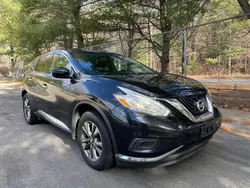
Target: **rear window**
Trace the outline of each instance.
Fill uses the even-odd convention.
[[[36,71],[46,73],[50,73],[50,69],[52,62],[52,57],[54,57],[50,54],[45,55],[41,56],[41,57],[37,63],[37,65],[35,69]]]

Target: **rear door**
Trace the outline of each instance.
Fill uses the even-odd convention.
[[[36,92],[37,104],[38,110],[42,110],[44,112],[48,113],[50,112],[49,107],[49,102],[51,99],[51,94],[49,88],[48,90],[49,81],[51,76],[50,71],[50,67],[52,63],[53,54],[44,54],[40,59],[35,68],[35,73],[33,73],[33,80],[36,84]]]
[[[37,108],[38,92],[39,91],[37,82],[36,81],[35,72],[35,68],[37,64],[41,57],[40,56],[36,58],[30,63],[30,66],[26,72],[25,71],[24,76],[25,74],[23,82],[24,88],[28,91],[31,102],[32,103],[34,108],[36,109]]]

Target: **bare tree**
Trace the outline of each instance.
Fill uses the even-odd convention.
[[[248,14],[246,13],[250,13],[250,4],[248,0],[237,0],[240,6],[244,12],[244,13]],[[246,16],[250,19],[250,15]]]
[[[161,72],[169,72],[170,54],[171,45],[179,35],[181,31],[172,32],[172,30],[182,27],[188,26],[187,25],[194,20],[193,19],[197,14],[203,10],[209,1],[209,0],[170,0],[153,0],[149,1],[135,0],[124,1],[124,0],[115,1],[117,7],[123,15],[134,27],[141,36],[151,44],[155,52],[159,58],[161,63]],[[160,34],[160,35],[156,37],[152,37],[151,30],[153,30]],[[132,16],[126,7],[134,7],[134,10]]]

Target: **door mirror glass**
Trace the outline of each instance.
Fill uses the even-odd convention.
[[[56,78],[71,78],[70,73],[70,72],[67,68],[61,67],[63,68],[52,68],[51,71],[52,76]]]

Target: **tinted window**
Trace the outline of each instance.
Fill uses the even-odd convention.
[[[53,62],[51,68],[62,68],[64,67],[68,69],[71,73],[72,75],[72,67],[70,63],[65,56],[59,54],[55,54],[53,58]]]
[[[52,63],[52,55],[50,54],[46,54],[48,55],[43,55],[38,62],[35,70],[39,72],[50,73],[50,67]]]
[[[75,59],[76,59],[83,69],[85,73],[90,74],[101,74],[99,75],[108,74],[127,74],[131,75],[131,74],[135,75],[140,74],[154,74],[155,72],[146,66],[130,58],[121,55],[109,53],[105,53],[81,52],[75,52],[71,54]]]
[[[31,65],[33,68],[35,70],[39,61],[41,57],[41,56],[37,57],[31,62]]]

